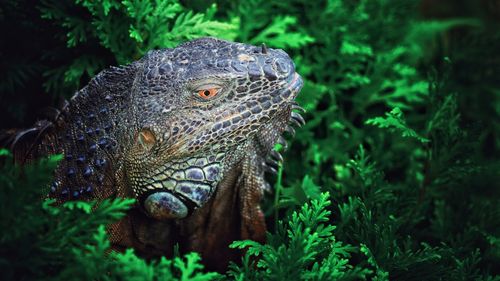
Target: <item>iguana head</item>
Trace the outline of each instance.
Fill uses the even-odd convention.
[[[294,64],[284,51],[209,38],[204,38],[185,43],[176,48],[151,51],[140,61],[141,66],[131,89],[133,103],[131,107],[134,123],[133,141],[126,151],[124,167],[128,184],[148,215],[158,219],[181,218],[187,216],[192,209],[202,207],[213,195],[218,184],[227,172],[243,158],[252,140],[256,140],[262,153],[269,153],[290,120],[292,103],[303,83],[301,78],[295,71]]]

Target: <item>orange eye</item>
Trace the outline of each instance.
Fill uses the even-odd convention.
[[[209,99],[215,97],[220,89],[221,88],[209,88],[211,89],[207,89],[199,90],[198,93],[199,96],[204,99]]]

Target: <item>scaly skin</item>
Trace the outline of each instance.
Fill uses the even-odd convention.
[[[298,108],[293,101],[302,85],[302,80],[296,72],[292,61],[283,51],[207,38],[186,42],[176,48],[151,51],[143,58],[124,67],[108,69],[100,73],[85,87],[74,95],[53,123],[42,121],[34,128],[19,134],[14,144],[30,135],[39,140],[35,147],[13,146],[16,159],[23,161],[49,154],[62,153],[65,157],[56,170],[50,194],[60,202],[77,199],[86,200],[125,197],[136,198],[138,203],[125,218],[108,228],[113,246],[117,249],[131,247],[144,256],[170,255],[174,245],[179,242],[182,251],[198,251],[212,268],[221,269],[238,254],[228,248],[229,242],[239,239],[249,239],[264,242],[266,227],[259,204],[265,187],[264,172],[274,170],[265,161],[281,161],[281,156],[271,149],[278,142],[283,142],[281,135],[285,130],[292,130],[288,122],[303,123],[302,117],[291,109]]]

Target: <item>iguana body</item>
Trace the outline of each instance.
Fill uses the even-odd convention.
[[[247,239],[263,241],[266,228],[263,215],[259,205],[265,185],[264,174],[268,157],[281,158],[272,148],[278,142],[282,142],[281,135],[288,127],[288,122],[302,123],[303,119],[294,111],[294,99],[303,84],[289,57],[283,51],[207,38],[189,42],[172,49],[150,51],[145,57],[127,66],[105,70],[92,79],[88,85],[74,95],[53,123],[42,121],[34,128],[17,135],[13,148],[17,161],[24,161],[48,154],[62,153],[64,157],[56,171],[49,196],[61,202],[68,200],[87,200],[120,197],[134,197],[138,203],[125,218],[109,227],[111,241],[115,248],[132,247],[145,256],[170,255],[176,243],[183,251],[199,251],[208,263],[222,268],[233,254],[227,246],[232,240]],[[32,147],[19,145],[28,135],[38,140]]]

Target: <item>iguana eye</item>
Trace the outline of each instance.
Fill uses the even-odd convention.
[[[218,93],[220,89],[221,88],[209,88],[207,89],[202,89],[198,90],[198,95],[202,98],[207,100],[212,98],[216,96]]]

